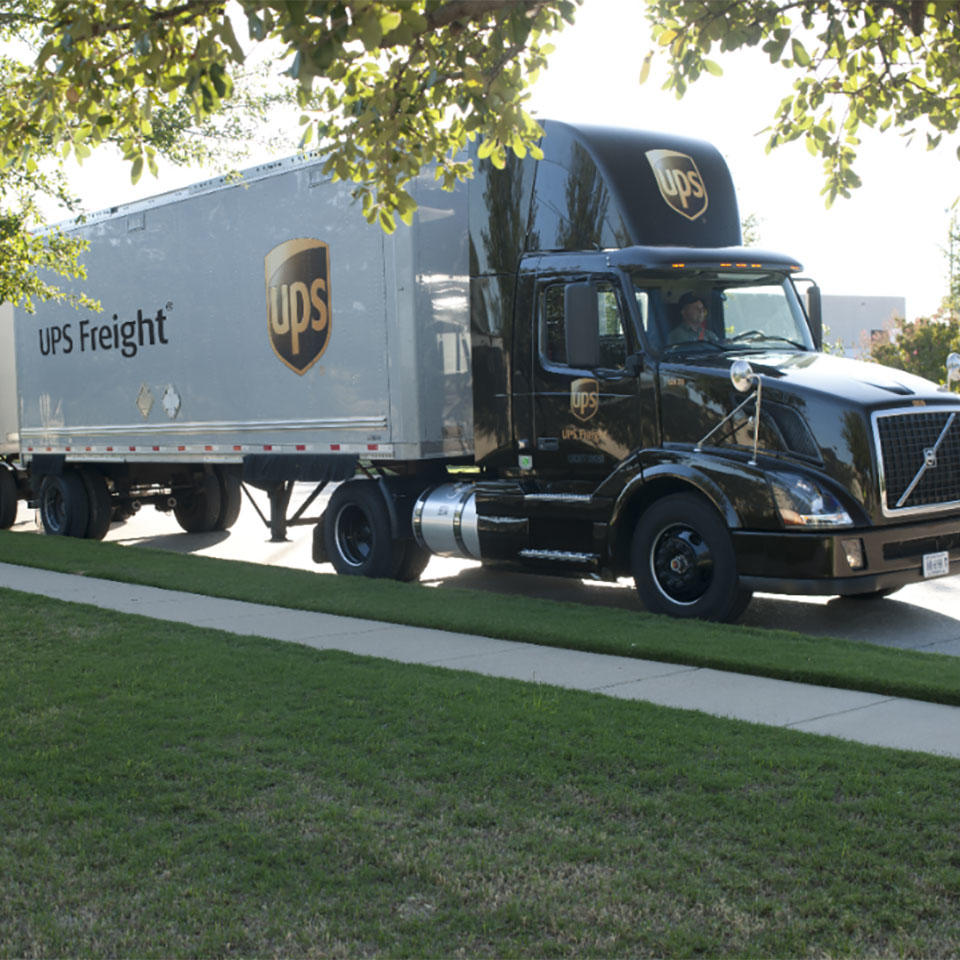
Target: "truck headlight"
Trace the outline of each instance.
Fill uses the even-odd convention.
[[[835,527],[852,526],[853,522],[850,516],[833,494],[823,489],[814,482],[800,475],[784,473],[778,473],[771,476],[770,483],[778,511],[785,526],[824,527]]]

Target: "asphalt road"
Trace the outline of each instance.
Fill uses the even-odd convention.
[[[907,586],[890,598],[866,600],[757,594],[739,622],[761,628],[798,630],[807,634],[837,636],[853,640],[960,656],[960,575]],[[113,526],[105,539],[109,541],[216,557],[331,572],[332,566],[314,564],[311,555],[312,526],[290,527],[286,543],[270,543],[270,533],[246,498],[238,522],[229,533],[183,534],[173,517],[147,507],[125,523]],[[638,610],[643,608],[629,579],[613,584],[491,571],[474,562],[434,557],[420,580],[434,588],[465,587],[503,594],[516,594]],[[35,514],[22,504],[14,530],[29,532],[38,530]],[[254,491],[262,510],[267,513],[266,496]],[[295,508],[309,488],[296,493],[291,504]],[[306,516],[317,515],[316,506]]]

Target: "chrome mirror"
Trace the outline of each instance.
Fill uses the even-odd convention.
[[[731,365],[730,372],[730,378],[733,385],[738,392],[744,393],[750,390],[757,378],[750,363],[746,360],[742,359],[738,359]]]

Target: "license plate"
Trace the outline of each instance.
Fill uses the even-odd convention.
[[[923,576],[927,578],[941,576],[945,575],[949,573],[949,555],[947,551],[942,551],[923,555]]]

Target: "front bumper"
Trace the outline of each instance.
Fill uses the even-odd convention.
[[[791,531],[770,532],[732,531],[741,585],[756,591],[791,594],[852,595],[897,587],[924,580],[923,555],[945,551],[949,554],[949,575],[960,574],[960,520],[960,516],[949,519],[869,528],[811,532]],[[860,539],[866,564],[861,569],[850,569],[842,540]]]

